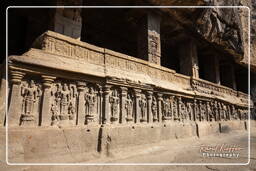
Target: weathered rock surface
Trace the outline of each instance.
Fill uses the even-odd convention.
[[[148,0],[151,4],[165,6],[165,5],[172,6],[199,6],[197,5],[206,6],[246,6],[239,8],[214,8],[192,9],[181,9],[173,11],[172,9],[160,9],[166,12],[175,17],[175,19],[183,25],[194,33],[213,45],[217,48],[224,51],[233,56],[234,56],[237,63],[247,66],[249,57],[248,50],[249,47],[248,42],[248,36],[249,32],[248,27],[248,10],[250,7],[251,13],[251,68],[254,72],[256,69],[256,38],[255,34],[256,18],[256,2],[252,0],[247,1],[243,0],[221,1],[223,0],[210,0],[204,1],[200,0],[194,1],[164,1]]]

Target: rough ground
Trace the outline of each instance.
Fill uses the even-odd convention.
[[[238,132],[231,132],[228,134],[217,135],[200,138],[191,138],[175,140],[167,142],[163,142],[159,144],[155,145],[147,145],[143,147],[145,148],[139,147],[126,149],[125,151],[119,152],[121,151],[112,152],[108,158],[103,157],[93,162],[134,163],[169,163],[178,162],[176,163],[184,162],[191,163],[196,162],[200,163],[209,162],[224,162],[235,163],[240,162],[247,163],[247,132],[243,131]],[[20,171],[18,170],[27,171],[73,171],[87,170],[92,171],[101,171],[114,170],[118,171],[120,170],[125,171],[132,170],[136,171],[143,170],[154,171],[177,170],[211,170],[215,171],[236,170],[242,171],[244,170],[249,171],[247,170],[256,171],[256,130],[252,130],[251,135],[251,160],[249,165],[243,166],[218,166],[214,165],[204,166],[170,166],[166,165],[144,166],[139,165],[121,166],[9,166],[3,163],[0,166],[0,170],[13,171]],[[241,147],[246,148],[241,151],[239,158],[217,158],[219,157],[211,158],[206,158],[202,156],[199,150],[200,145],[211,145],[222,144],[222,143],[239,145]]]

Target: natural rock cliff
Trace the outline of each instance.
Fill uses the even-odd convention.
[[[148,0],[152,5],[185,6],[199,6],[225,6],[225,8],[216,8],[218,7],[210,8],[201,8],[172,10],[173,9],[161,9],[164,11],[174,16],[177,21],[190,30],[217,48],[224,51],[229,54],[233,56],[237,62],[247,67],[249,55],[248,50],[249,46],[248,41],[248,36],[249,32],[248,25],[249,8],[251,13],[251,67],[252,71],[256,71],[256,34],[255,30],[256,26],[256,1],[250,0],[232,0],[228,1],[218,0],[212,0],[180,1],[168,1]],[[226,8],[226,7],[230,6],[244,6],[246,7],[232,8]]]

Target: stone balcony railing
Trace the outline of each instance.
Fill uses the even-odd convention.
[[[203,80],[193,78],[177,73],[173,70],[139,59],[103,48],[98,47],[65,36],[60,34],[48,31],[36,40],[32,48],[26,53],[20,56],[9,56],[10,96],[8,114],[8,120],[9,126],[30,125],[48,126],[62,124],[81,125],[95,123],[103,124],[108,123],[147,123],[175,121],[214,121],[238,119],[247,119],[248,97],[246,94]]]

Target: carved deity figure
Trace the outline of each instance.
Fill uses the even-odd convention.
[[[111,96],[110,96],[111,112],[111,118],[110,118],[112,122],[114,122],[118,121],[119,111],[119,106],[120,100],[118,95],[118,91],[116,89],[114,90],[113,91]]]
[[[218,103],[219,115],[219,119],[220,121],[224,119],[223,107],[221,103],[219,101]]]
[[[181,97],[178,98],[180,107],[179,110],[179,121],[181,119],[183,121],[187,119],[187,109],[185,103],[183,102]]]
[[[87,93],[86,91],[84,98],[85,96],[85,121],[87,124],[94,121],[96,115],[97,103],[97,94],[93,87],[89,87],[89,89]]]
[[[162,115],[163,119],[164,120],[171,120],[172,118],[172,114],[171,101],[169,97],[167,97],[163,99],[163,109],[162,113],[163,111],[163,117]]]
[[[153,122],[156,122],[158,120],[157,113],[157,101],[155,96],[153,96],[152,101],[152,107],[151,105],[152,110]]]
[[[218,103],[219,102],[215,101],[213,103],[213,111],[215,118],[216,121],[219,121],[220,119],[219,114],[219,110],[218,106],[219,108]]]
[[[235,105],[232,105],[231,110],[231,119],[236,120],[238,119],[238,112],[236,108],[235,109]]]
[[[216,120],[214,114],[212,110],[212,108],[210,104],[210,102],[206,102],[207,117],[207,120],[211,122],[212,121]]]
[[[52,120],[52,125],[56,125],[64,121],[66,121],[73,120],[75,115],[75,100],[77,95],[75,89],[75,87],[72,87],[70,84],[69,87],[67,83],[63,83],[63,87],[61,83],[59,83],[55,85],[57,89],[52,91],[52,95],[54,95],[54,100],[51,106]]]
[[[142,122],[146,122],[147,120],[146,121],[147,107],[147,102],[145,94],[143,94],[142,93],[141,98],[139,102],[140,107],[141,111],[141,117],[140,121]]]
[[[194,108],[194,113],[195,119],[196,121],[200,121],[200,111],[199,107],[197,103],[197,100],[194,100],[193,106]]]
[[[66,83],[64,83],[63,89],[58,92],[58,94],[60,102],[60,116],[61,120],[67,120],[68,118],[68,110],[69,104],[71,100],[71,93]]]
[[[35,83],[32,79],[28,85],[22,85],[21,88],[21,95],[23,96],[22,107],[21,120],[21,124],[22,124],[27,121],[34,121],[35,117],[34,115],[35,115],[34,111],[35,109],[35,105],[41,95],[42,94],[40,89]]]
[[[178,103],[176,97],[172,96],[171,99],[171,104],[172,112],[171,110],[173,118],[175,120],[179,120],[178,111]]]
[[[201,102],[203,101],[199,101],[200,111],[200,115],[199,113],[200,118],[199,119],[200,121],[204,121],[206,118],[206,105],[203,103]]]
[[[125,107],[127,114],[126,121],[129,122],[133,120],[133,102],[130,94],[128,94],[127,97],[125,105]]]
[[[222,108],[222,117],[221,115],[222,120],[225,120],[226,122],[227,118],[227,114],[228,110],[227,112],[227,107],[223,102],[221,106],[222,106],[221,110]]]
[[[193,120],[193,110],[192,103],[191,102],[187,102],[186,104],[187,112],[189,119],[189,120]]]

